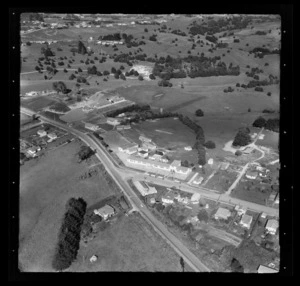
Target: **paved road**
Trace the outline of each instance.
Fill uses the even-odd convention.
[[[121,189],[128,198],[133,207],[138,210],[144,219],[151,224],[156,231],[167,241],[180,256],[184,258],[185,262],[193,269],[197,272],[210,272],[210,269],[205,266],[188,248],[183,245],[181,241],[177,239],[174,235],[170,233],[164,225],[154,217],[151,213],[143,204],[130,187],[128,183],[119,173],[117,169],[100,147],[97,143],[93,141],[90,137],[85,134],[71,128],[67,126],[42,116],[40,116],[40,119],[53,125],[61,128],[77,136],[84,142],[93,149],[96,149],[97,151],[96,155],[100,161],[104,164],[108,172],[116,182]],[[31,115],[35,113],[25,108],[21,108],[21,112]]]

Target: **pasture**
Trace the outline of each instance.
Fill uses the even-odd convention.
[[[89,165],[85,163],[77,163],[76,153],[79,151],[80,144],[74,140],[73,142],[58,148],[48,153],[43,157],[31,160],[25,163],[20,169],[20,223],[19,246],[19,261],[20,269],[25,272],[30,271],[34,272],[47,271],[52,271],[51,263],[57,239],[58,233],[65,210],[65,205],[68,199],[72,197],[81,197],[86,201],[88,206],[96,201],[100,200],[112,194],[114,190],[108,186],[106,181],[100,172],[91,178],[84,180],[79,180],[79,176],[83,175],[89,169]]]

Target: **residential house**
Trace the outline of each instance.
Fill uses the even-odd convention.
[[[28,149],[27,148],[27,152],[30,156],[35,157],[36,155],[36,150],[37,152],[36,148],[32,147]]]
[[[214,164],[213,163],[213,160],[214,159],[210,158],[207,163],[210,165]]]
[[[95,214],[100,216],[105,220],[110,217],[114,215],[115,212],[113,207],[109,206],[110,205],[105,205],[105,206],[99,209],[95,209],[94,211],[94,215]]]
[[[148,142],[143,142],[142,147],[153,151],[154,150],[157,148],[155,144],[152,144]]]
[[[244,149],[243,152],[245,154],[249,154],[253,151],[253,147],[248,147]]]
[[[129,143],[123,146],[119,146],[118,149],[120,151],[126,153],[130,155],[136,153],[138,150],[138,145],[134,143]]]
[[[244,214],[240,222],[240,225],[248,229],[250,229],[250,228],[253,218],[252,216],[245,214]]]
[[[257,271],[257,273],[278,273],[278,270],[277,270],[273,268],[268,267],[263,265],[260,265]]]
[[[164,204],[172,204],[174,203],[174,199],[175,195],[173,193],[169,193],[167,194],[162,196],[161,199]]]
[[[187,204],[189,203],[189,199],[186,197],[181,197],[178,193],[178,195],[174,197],[175,199],[176,197],[177,201],[182,203]]]
[[[273,219],[272,219],[268,220],[268,221],[265,228],[266,228],[267,231],[271,234],[275,235],[277,231],[279,225],[277,220]]]
[[[246,211],[247,213],[247,208],[245,207],[241,207],[241,208],[237,205],[235,208],[235,209],[237,212],[239,216],[245,215]]]
[[[200,202],[199,201],[201,196],[199,193],[194,193],[191,198],[191,202],[195,204],[196,202],[196,204]]]
[[[187,146],[183,148],[187,151],[191,151],[192,149],[192,147],[191,146]]]
[[[114,118],[112,118],[108,117],[107,119],[107,123],[111,125],[115,125],[113,126],[118,125],[120,124],[120,123],[118,119]]]
[[[58,136],[54,133],[50,133],[46,135],[51,139],[49,140],[55,140],[57,137]]]
[[[44,130],[38,130],[37,133],[40,137],[43,137],[47,135],[47,132]]]
[[[253,171],[249,171],[246,173],[246,177],[249,179],[256,179],[258,174],[257,172]]]
[[[222,219],[226,220],[231,216],[231,212],[227,209],[220,207],[217,211],[215,215],[214,214],[215,219]]]
[[[134,181],[133,183],[138,190],[141,194],[143,196],[154,194],[158,193],[157,192],[156,188],[154,187],[149,187],[145,182],[141,181]]]
[[[193,183],[199,185],[197,184],[201,184],[204,178],[202,176],[198,176],[198,178],[197,179],[193,181]]]

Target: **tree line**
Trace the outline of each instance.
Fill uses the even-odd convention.
[[[80,240],[81,227],[83,223],[86,210],[87,203],[81,198],[76,199],[72,198],[66,203],[66,210],[60,230],[58,237],[58,241],[52,265],[55,270],[61,271],[65,269],[69,268],[72,263],[76,259],[79,248]]]

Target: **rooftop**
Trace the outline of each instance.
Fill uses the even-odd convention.
[[[220,207],[217,211],[215,215],[217,217],[219,217],[227,219],[231,214],[231,212],[227,209]]]
[[[277,273],[278,271],[278,270],[262,265],[260,265],[257,271],[259,273]]]

